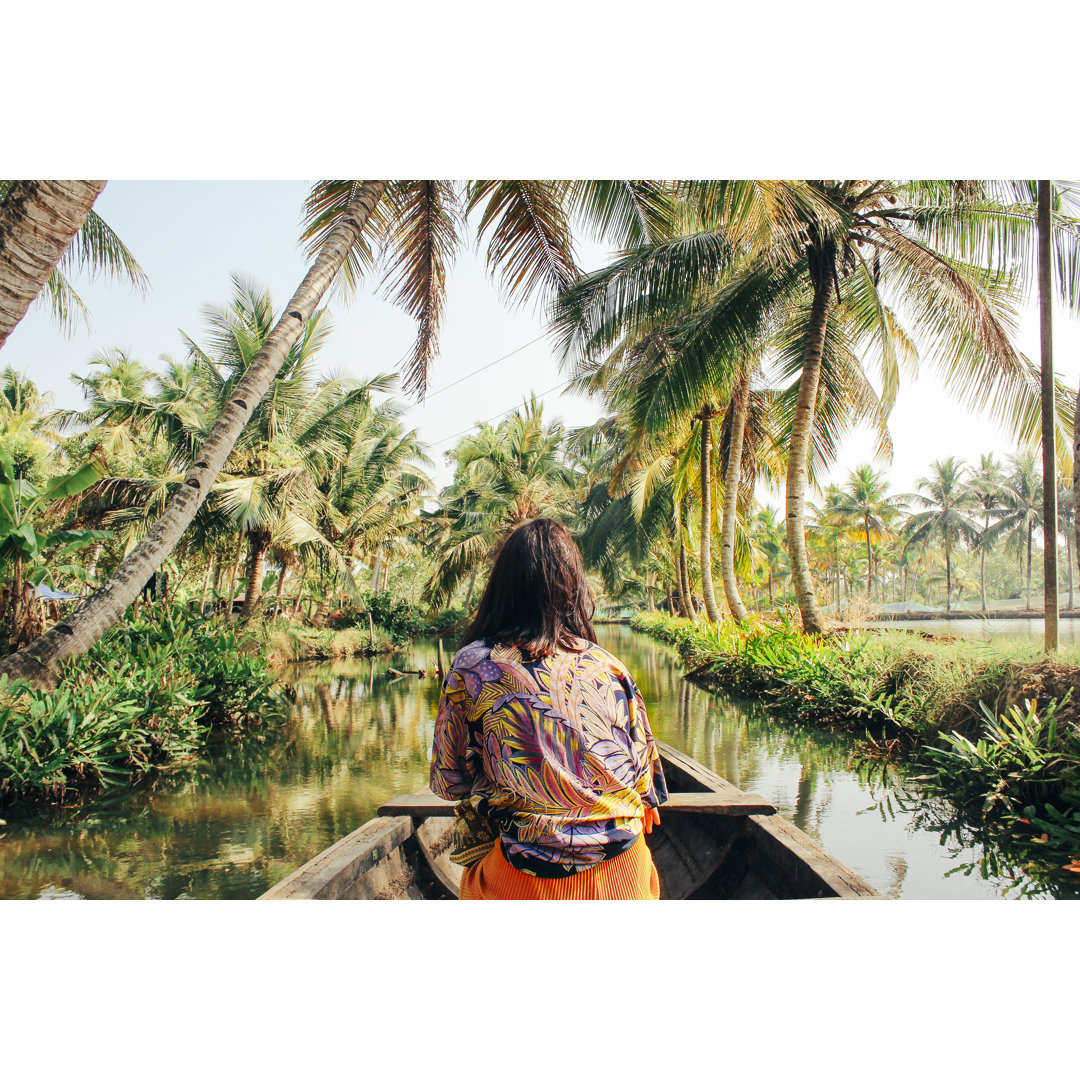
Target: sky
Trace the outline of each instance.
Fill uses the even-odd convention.
[[[95,207],[129,247],[150,278],[145,296],[121,280],[73,278],[93,321],[65,335],[44,305],[35,304],[12,334],[0,360],[26,373],[63,408],[82,408],[82,394],[71,380],[72,373],[87,374],[89,360],[97,351],[122,348],[150,368],[160,367],[160,355],[185,356],[181,330],[199,342],[205,325],[203,308],[229,301],[232,275],[247,276],[268,287],[280,310],[302,278],[308,265],[298,242],[303,202],[309,181],[110,181]],[[532,392],[544,395],[545,418],[559,418],[569,427],[591,423],[602,413],[598,403],[555,388],[567,380],[535,306],[507,306],[485,268],[482,255],[470,244],[461,252],[450,274],[439,356],[430,371],[428,401],[411,405],[405,419],[429,446],[437,488],[452,478],[443,453],[477,422],[495,419],[517,407]],[[895,456],[885,467],[893,491],[912,492],[933,461],[953,454],[974,463],[986,451],[1002,457],[1016,450],[1012,440],[988,418],[961,410],[944,393],[932,371],[923,369],[916,382],[903,381],[890,421]],[[329,304],[334,329],[319,359],[323,372],[363,378],[398,369],[416,333],[410,316],[381,296],[374,277],[348,302],[335,293]],[[1080,325],[1059,309],[1055,313],[1055,371],[1072,387],[1080,378]],[[850,434],[828,479],[841,484],[851,469],[872,460],[877,438],[865,428]],[[1031,358],[1039,355],[1037,307],[1031,298],[1019,326],[1018,344]],[[580,261],[587,270],[604,264],[605,250],[587,242],[578,245]],[[759,496],[778,505],[778,494],[762,491]]]

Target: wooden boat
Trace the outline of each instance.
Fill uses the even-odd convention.
[[[661,808],[662,823],[646,837],[658,871],[663,899],[745,899],[882,898],[870,885],[795,826],[776,814],[775,808],[756,795],[747,794],[687,756],[662,743],[660,747],[671,800]],[[377,816],[320,854],[265,893],[260,899],[456,899],[462,870],[449,860],[454,805],[426,791],[396,798],[381,807]]]

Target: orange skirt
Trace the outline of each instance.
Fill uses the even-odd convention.
[[[461,881],[460,900],[658,900],[660,896],[658,875],[643,834],[631,847],[617,855],[572,876],[552,879],[536,877],[519,871],[507,862],[498,843],[484,859],[465,870]]]

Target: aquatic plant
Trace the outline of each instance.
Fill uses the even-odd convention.
[[[155,767],[189,760],[215,730],[251,728],[280,718],[286,705],[265,659],[244,651],[248,644],[233,630],[177,607],[154,605],[146,614],[121,621],[81,659],[65,666],[60,686],[54,693],[0,677],[0,801],[65,798],[71,791],[94,791],[138,778]]]

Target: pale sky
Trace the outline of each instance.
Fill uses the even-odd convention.
[[[0,363],[25,371],[64,408],[81,408],[82,398],[69,376],[87,372],[89,359],[98,350],[123,347],[147,366],[157,367],[160,354],[184,355],[180,329],[199,341],[203,334],[202,306],[228,301],[231,273],[251,276],[268,286],[278,307],[283,306],[307,269],[296,238],[308,181],[110,181],[95,207],[139,259],[151,282],[147,296],[137,295],[122,281],[75,281],[94,322],[65,337],[44,307],[35,304],[5,345]],[[430,447],[438,487],[450,481],[442,455],[464,429],[514,408],[531,392],[542,393],[564,382],[537,311],[531,307],[508,309],[485,271],[481,255],[469,248],[460,255],[451,273],[439,355],[429,377],[430,400],[409,410],[406,420]],[[933,374],[925,370],[916,383],[903,382],[890,420],[895,456],[888,473],[893,491],[911,491],[934,459],[954,454],[972,462],[989,450],[1002,457],[1016,448],[987,418],[962,412],[946,398]],[[415,334],[411,318],[378,295],[373,280],[347,305],[336,296],[329,302],[335,328],[321,357],[323,370],[362,378],[397,369]],[[1055,368],[1071,387],[1080,379],[1080,326],[1058,310],[1055,320]],[[594,403],[556,391],[545,396],[545,413],[573,426],[591,422],[601,413]],[[842,483],[848,471],[870,459],[876,442],[871,432],[857,431],[849,437],[831,479]],[[1038,358],[1038,315],[1031,301],[1021,323],[1018,344],[1031,357]],[[587,243],[579,246],[581,261],[588,270],[603,264],[603,250]],[[440,393],[443,388],[511,352],[516,354]]]

